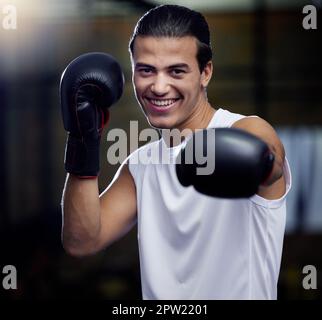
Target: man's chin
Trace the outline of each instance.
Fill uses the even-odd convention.
[[[147,118],[150,126],[156,129],[174,129],[175,126],[166,121],[157,121]]]

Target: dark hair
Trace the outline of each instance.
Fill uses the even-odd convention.
[[[206,65],[212,58],[212,51],[210,41],[210,37],[209,28],[204,16],[200,13],[182,6],[174,5],[161,5],[150,10],[142,16],[136,25],[132,36],[129,43],[129,50],[133,56],[134,44],[135,38],[139,36],[166,37],[177,37],[192,36],[197,39],[197,59],[200,71],[201,73],[203,71]]]

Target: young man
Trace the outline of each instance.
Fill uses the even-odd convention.
[[[99,195],[97,178],[100,134],[108,113],[107,106],[115,102],[121,94],[122,76],[114,60],[97,55],[87,56],[65,70],[61,85],[62,104],[65,127],[69,132],[66,150],[65,166],[69,173],[63,194],[63,244],[66,251],[75,256],[89,255],[105,248],[125,234],[137,223],[143,299],[277,299],[277,283],[281,258],[286,212],[286,195],[290,187],[290,174],[283,147],[273,128],[264,120],[254,116],[248,117],[212,107],[207,98],[206,89],[212,75],[213,68],[208,26],[202,14],[180,6],[164,5],[149,11],[139,20],[130,43],[134,90],[138,101],[150,125],[158,129],[178,129],[183,142],[171,144],[162,138],[135,151],[121,166],[111,184]],[[158,154],[159,150],[166,150],[170,158],[177,159],[189,142],[188,133],[197,129],[204,129],[208,132],[216,132],[216,140],[206,142],[207,150],[213,152],[216,141],[216,172],[200,178],[184,164],[175,165],[175,161],[165,165],[157,161],[148,164],[137,161],[141,154]],[[255,194],[245,197],[243,192],[254,187],[250,185],[251,175],[257,175],[261,171]],[[79,80],[86,78],[86,83]]]

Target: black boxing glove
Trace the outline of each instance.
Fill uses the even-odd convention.
[[[274,160],[274,156],[265,142],[246,131],[234,128],[210,128],[195,132],[190,138],[179,154],[176,160],[176,171],[178,179],[183,186],[193,185],[196,190],[202,193],[210,196],[228,198],[246,198],[255,194],[258,190],[259,185],[263,183],[269,176],[272,171]]]
[[[64,127],[68,134],[65,152],[65,157],[64,161],[66,171],[82,178],[96,177],[100,169],[99,161],[100,149],[100,142],[102,131],[109,118],[109,112],[108,108],[119,100],[123,92],[124,78],[120,65],[112,56],[104,53],[88,53],[80,56],[75,59],[67,66],[62,75],[60,83],[60,91],[61,105]]]

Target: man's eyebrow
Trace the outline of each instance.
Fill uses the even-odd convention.
[[[178,64],[174,64],[166,67],[168,69],[181,68],[190,69],[189,65],[185,63],[176,63]],[[146,68],[157,69],[154,66],[144,63],[138,62],[137,64],[136,62],[135,68],[146,67]]]
[[[155,69],[155,67],[151,65],[144,63],[139,63],[141,62],[137,63],[136,62],[135,68],[144,67]]]
[[[190,69],[188,64],[183,63],[180,63],[176,64],[168,66],[168,69],[181,68]]]

